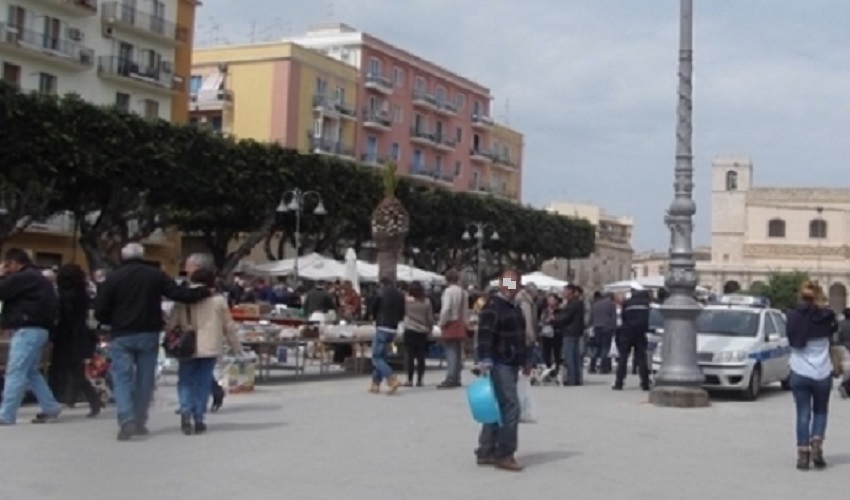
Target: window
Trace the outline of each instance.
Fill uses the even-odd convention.
[[[442,172],[443,158],[441,155],[437,155],[436,158],[436,171],[438,174]]]
[[[413,155],[413,166],[418,167],[422,166],[422,162],[423,158],[422,155],[422,151],[417,149],[418,150],[414,150]]]
[[[130,105],[131,97],[129,94],[118,92],[116,95],[115,107],[119,110],[123,112],[130,112]]]
[[[379,102],[377,98],[373,97],[369,97],[368,104],[368,109],[372,112],[377,112],[379,108]]]
[[[372,57],[369,64],[369,76],[377,76],[381,75],[381,62],[379,59]]]
[[[325,95],[327,88],[327,81],[321,78],[317,78],[316,81],[316,86],[315,91],[317,95]]]
[[[815,239],[822,239],[826,238],[827,234],[827,222],[822,219],[815,219],[810,222],[809,227],[809,237]]]
[[[43,38],[42,42],[45,49],[56,51],[60,50],[62,30],[61,22],[59,19],[48,16],[43,17]]]
[[[151,30],[160,34],[164,33],[165,21],[165,7],[164,3],[160,0],[153,0],[153,14],[151,17]]]
[[[772,319],[776,329],[777,333],[783,338],[787,336],[787,330],[786,323],[782,315],[773,312],[769,312],[770,316]]]
[[[461,163],[460,161],[456,161],[455,166],[455,176],[460,176],[461,170]],[[479,172],[475,172],[476,180]],[[476,186],[477,184],[477,179],[476,181]]]
[[[394,70],[394,86],[398,87],[402,87],[405,83],[405,73],[403,69],[396,67]]]
[[[321,138],[323,134],[323,122],[322,118],[318,118],[314,121],[313,130],[313,136],[316,138]]]
[[[399,143],[392,143],[391,148],[391,158],[395,161],[399,161],[400,159],[400,147]]]
[[[190,82],[190,94],[197,94],[200,89],[202,85],[203,80],[203,76],[199,75],[192,75]]]
[[[734,171],[728,171],[726,174],[726,191],[736,191],[738,188],[738,173]]]
[[[465,95],[459,93],[455,95],[455,102],[457,109],[458,112],[463,111],[463,109],[465,105]]]
[[[2,81],[8,84],[16,87],[20,87],[21,72],[21,68],[20,66],[8,63],[3,63]]]
[[[46,73],[39,73],[39,82],[38,93],[45,95],[55,95],[57,92],[57,76]]]
[[[768,222],[768,238],[784,238],[786,235],[786,224],[784,220],[780,219],[773,219]]]
[[[759,332],[760,315],[758,311],[727,309],[706,309],[699,314],[696,320],[696,331],[710,333],[717,336],[740,337],[755,337]]]
[[[148,119],[159,119],[159,102],[155,100],[149,99],[145,99],[143,102],[143,116]]]
[[[424,117],[420,114],[416,114],[415,116],[414,125],[414,129],[419,132],[425,130],[425,122]]]
[[[214,116],[210,117],[209,121],[209,125],[212,130],[216,132],[221,132],[223,127],[223,121],[222,116]]]
[[[473,102],[473,115],[476,116],[481,116],[482,113],[482,109],[481,102],[477,100]]]
[[[393,108],[393,113],[392,118],[395,123],[402,123],[403,121],[403,111],[400,105],[394,105]]]
[[[437,86],[435,94],[437,102],[441,104],[445,102],[446,100],[446,91],[445,87],[441,86]]]
[[[415,82],[415,90],[418,92],[425,92],[426,90],[426,82],[424,78],[425,77],[417,76]]]
[[[459,127],[457,128],[456,129],[456,142],[460,145],[462,141],[463,137],[463,129]]]
[[[336,99],[338,103],[343,104],[345,103],[345,89],[341,87],[337,87],[336,92]]]

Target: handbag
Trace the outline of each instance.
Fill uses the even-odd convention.
[[[176,325],[165,333],[162,346],[167,356],[176,359],[188,359],[194,357],[197,351],[197,332],[192,326],[191,306],[187,305],[186,310],[187,322],[186,326]]]

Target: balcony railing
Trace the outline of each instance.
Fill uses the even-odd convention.
[[[427,130],[422,127],[413,126],[410,130],[411,138],[420,139],[431,142],[435,142],[435,138],[433,134],[429,133]]]
[[[435,103],[438,111],[445,114],[451,114],[453,115],[457,113],[457,105],[454,103],[447,100],[439,100],[439,98]]]
[[[96,14],[98,6],[98,0],[34,0],[41,3],[55,6],[73,14],[77,14],[89,16]]]
[[[382,165],[388,163],[391,158],[387,155],[380,155],[374,152],[362,153],[360,158],[363,163],[378,165]]]
[[[412,94],[413,102],[426,105],[435,108],[439,108],[436,97],[430,94],[423,90],[419,90],[415,89]]]
[[[196,93],[191,94],[190,98],[192,103],[202,104],[233,103],[233,95],[232,91],[224,89],[218,89],[216,90],[200,90]]]
[[[492,153],[485,149],[480,147],[476,148],[475,147],[470,150],[470,156],[476,159],[483,159],[492,160]]]
[[[365,77],[364,82],[365,86],[371,88],[376,88],[383,91],[387,92],[391,92],[393,88],[393,84],[392,80],[388,77],[378,73],[368,72]]]
[[[168,68],[162,63],[158,66],[151,67],[144,63],[129,59],[116,56],[100,56],[98,59],[98,70],[101,74],[117,76],[123,77],[135,80],[139,82],[156,86],[175,91],[181,90],[182,84]]]
[[[434,141],[437,145],[445,148],[454,149],[456,145],[455,139],[441,134],[435,134]]]
[[[365,108],[363,110],[363,116],[364,122],[373,124],[377,124],[385,128],[391,128],[392,122],[387,112],[375,109]]]
[[[504,155],[497,154],[493,154],[492,158],[495,163],[503,165],[512,168],[517,168],[517,165],[508,156]]]
[[[471,116],[471,121],[472,119],[473,126],[485,127],[489,127],[495,124],[493,118],[482,113],[473,113]]]
[[[74,64],[90,67],[94,65],[94,51],[84,45],[46,33],[33,31],[5,23],[0,25],[0,35],[2,42],[14,45],[22,49],[28,49],[45,53],[50,56],[62,58]]]
[[[149,33],[180,42],[187,42],[189,38],[189,30],[185,27],[161,17],[142,12],[132,6],[113,1],[104,4],[102,8],[102,19],[108,23],[119,23],[133,28],[140,31]]]
[[[337,155],[341,156],[354,157],[354,149],[338,141],[334,141],[326,138],[311,136],[310,138],[312,151],[321,153]]]
[[[420,176],[431,177],[433,178],[435,173],[434,169],[423,164],[415,162],[411,162],[410,169],[411,174]]]

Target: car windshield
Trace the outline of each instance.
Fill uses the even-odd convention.
[[[663,329],[664,323],[664,319],[660,309],[652,308],[650,311],[649,320],[650,330],[659,330]]]
[[[753,311],[729,309],[705,309],[698,316],[696,322],[696,327],[697,333],[737,337],[753,337],[757,335],[759,324],[759,315],[757,311]]]

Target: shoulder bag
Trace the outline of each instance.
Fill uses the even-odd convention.
[[[195,329],[192,325],[191,305],[186,305],[186,310],[187,322],[185,326],[177,325],[167,331],[163,341],[162,346],[167,356],[176,359],[188,359],[194,357],[197,351],[197,334]]]

